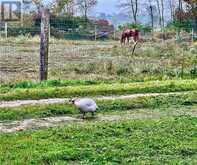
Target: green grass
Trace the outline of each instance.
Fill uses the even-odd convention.
[[[37,82],[30,81],[26,81],[15,83],[9,83],[0,85],[0,89],[4,90],[4,91],[8,90],[7,91],[15,89],[19,89],[19,88],[23,89],[32,88],[38,88],[55,87],[62,87],[69,86],[86,85],[93,85],[105,83],[109,83],[110,84],[115,82],[113,81],[108,81],[90,80],[49,80],[45,81]]]
[[[107,164],[120,164],[124,165],[131,164],[197,164],[197,117],[180,117],[152,120],[144,120],[122,121],[114,122],[92,123],[92,122],[81,125],[80,124],[68,125],[62,127],[46,129],[35,131],[29,131],[13,134],[8,134],[0,135],[0,164],[21,164],[19,165],[40,164],[60,165],[67,164],[90,164],[94,165]]]
[[[151,93],[158,92],[156,93],[167,92],[171,92],[186,91],[197,90],[197,82],[194,78],[194,80],[180,80],[158,81],[150,81],[146,82],[130,83],[124,83],[102,84],[90,85],[68,86],[62,87],[56,86],[52,86],[41,88],[43,87],[27,88],[15,88],[11,90],[10,91],[11,88],[8,90],[2,87],[1,89],[0,96],[0,100],[10,100],[33,99],[54,98],[60,97],[58,98],[82,96],[115,95],[125,94],[144,93]]]
[[[161,107],[165,107],[165,111],[167,111],[168,107],[175,106],[179,107],[190,106],[197,106],[197,92],[188,92],[190,93],[180,95],[172,96],[155,96],[157,97],[149,96],[123,100],[107,100],[97,101],[98,107],[99,105],[99,109],[98,113],[106,113],[111,114],[109,113],[115,112],[120,113],[126,111],[131,111],[131,112],[138,109],[144,109],[148,108],[150,109],[154,109],[157,111],[159,111]],[[29,105],[13,108],[0,108],[0,119],[1,121],[6,120],[18,120],[31,118],[35,118],[50,117],[55,116],[70,115],[74,115],[79,114],[79,111],[72,105],[66,103],[64,104],[42,105]]]

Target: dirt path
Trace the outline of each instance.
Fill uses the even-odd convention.
[[[35,119],[29,119],[18,121],[0,122],[0,133],[10,133],[31,129],[37,129],[45,127],[52,127],[57,126],[62,124],[67,125],[65,124],[84,123],[91,121],[89,120],[83,120],[79,118],[75,117],[64,116],[62,117],[54,117]],[[92,122],[111,121],[123,120],[142,119],[156,119],[162,117],[178,116],[182,115],[186,115],[197,116],[197,112],[193,113],[189,112],[179,112],[175,111],[170,114],[159,112],[147,112],[146,114],[126,113],[122,115],[98,115],[95,119],[91,119]],[[64,103],[69,101],[68,97],[64,99],[60,98],[56,98],[54,99],[50,99],[32,100],[28,100],[8,101],[4,101],[0,102],[0,108],[11,107],[16,107],[24,105],[48,104]],[[95,99],[100,100],[106,100],[125,99],[134,98],[148,96],[163,96],[176,95],[180,95],[188,93],[189,92],[173,92],[169,93],[157,93],[137,94],[127,95],[115,96],[111,96],[95,97]]]
[[[65,117],[53,117],[37,119],[29,119],[18,121],[4,122],[0,122],[0,133],[10,133],[32,129],[35,129],[52,127],[69,124],[76,124],[74,123],[83,124],[89,122],[100,122],[105,121],[107,122],[125,120],[134,120],[139,119],[137,120],[148,119],[158,119],[162,117],[163,118],[167,118],[175,116],[189,115],[190,116],[197,117],[197,112],[179,112],[175,111],[173,112],[168,113],[162,112],[148,112],[145,114],[139,114],[141,113],[135,114],[127,113],[120,115],[99,115],[95,118],[89,119],[82,119],[75,117],[63,116]]]
[[[25,100],[7,101],[0,101],[0,108],[4,108],[8,107],[9,108],[13,107],[17,107],[25,105],[29,105],[44,104],[52,104],[63,103],[68,102],[69,98],[56,98],[54,99],[50,99],[32,100]],[[179,95],[184,94],[189,92],[172,92],[170,93],[155,93],[137,94],[126,95],[114,96],[108,96],[94,97],[95,99],[100,100],[109,100],[124,99],[135,98],[139,97],[152,96],[164,96],[175,95]]]

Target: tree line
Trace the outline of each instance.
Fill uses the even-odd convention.
[[[140,23],[140,13],[145,13],[149,18],[150,22],[150,26],[154,29],[156,27],[160,27],[162,30],[168,22],[173,23],[175,26],[180,27],[190,23],[191,22],[195,30],[197,30],[197,0],[119,0],[117,6],[120,11],[129,14],[132,18],[130,23],[136,24]],[[88,20],[88,14],[91,10],[93,8],[98,4],[98,0],[56,0],[48,4],[50,10],[53,15],[60,15],[73,16],[77,14],[75,13],[80,13],[82,17]],[[32,2],[36,7],[37,11],[44,5],[44,0],[33,0]]]
[[[132,22],[135,24],[139,23],[138,17],[140,12],[146,12],[149,17],[151,21],[151,26],[153,30],[155,28],[154,27],[158,25],[162,30],[165,26],[167,21],[168,22],[172,23],[179,27],[183,26],[186,21],[187,23],[192,22],[193,27],[197,30],[197,0],[149,0],[145,1],[133,0],[120,0],[119,3],[119,7],[124,11],[130,14],[132,18]],[[169,21],[169,16],[170,14],[170,19]],[[171,14],[165,13],[167,12]],[[158,20],[158,22],[155,21]]]

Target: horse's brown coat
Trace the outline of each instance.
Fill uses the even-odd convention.
[[[135,29],[126,29],[122,32],[121,39],[121,43],[123,44],[124,43],[125,45],[126,39],[129,43],[129,40],[132,36],[133,38],[133,39],[135,42],[139,40],[139,30]]]

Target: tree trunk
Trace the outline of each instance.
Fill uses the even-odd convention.
[[[164,30],[165,26],[164,13],[164,2],[165,1],[161,0],[161,11],[162,25],[162,32],[163,40],[165,40],[165,28]]]
[[[179,0],[179,6],[178,4],[179,8],[178,6],[179,14],[179,22],[181,25],[182,21],[182,14],[181,14],[183,10],[182,0]]]
[[[161,12],[162,24],[162,28],[166,27],[165,26],[164,13],[164,4],[163,0],[161,0]]]
[[[153,7],[150,3],[150,9],[151,21],[151,25],[153,31],[154,28],[154,20],[153,11]]]
[[[87,14],[88,10],[87,3],[88,2],[84,1],[85,5],[84,3],[84,16],[87,23],[88,18]]]
[[[169,0],[170,12],[172,22],[173,20],[174,22],[175,11],[174,0]]]
[[[138,0],[135,0],[135,2],[132,0],[130,0],[132,12],[135,25],[136,23],[137,25],[137,20],[138,6]]]
[[[161,29],[162,27],[162,23],[161,12],[159,0],[156,0],[157,6],[159,17],[159,25]]]
[[[88,20],[87,15],[87,10],[85,8],[85,11],[84,15],[86,22]]]

